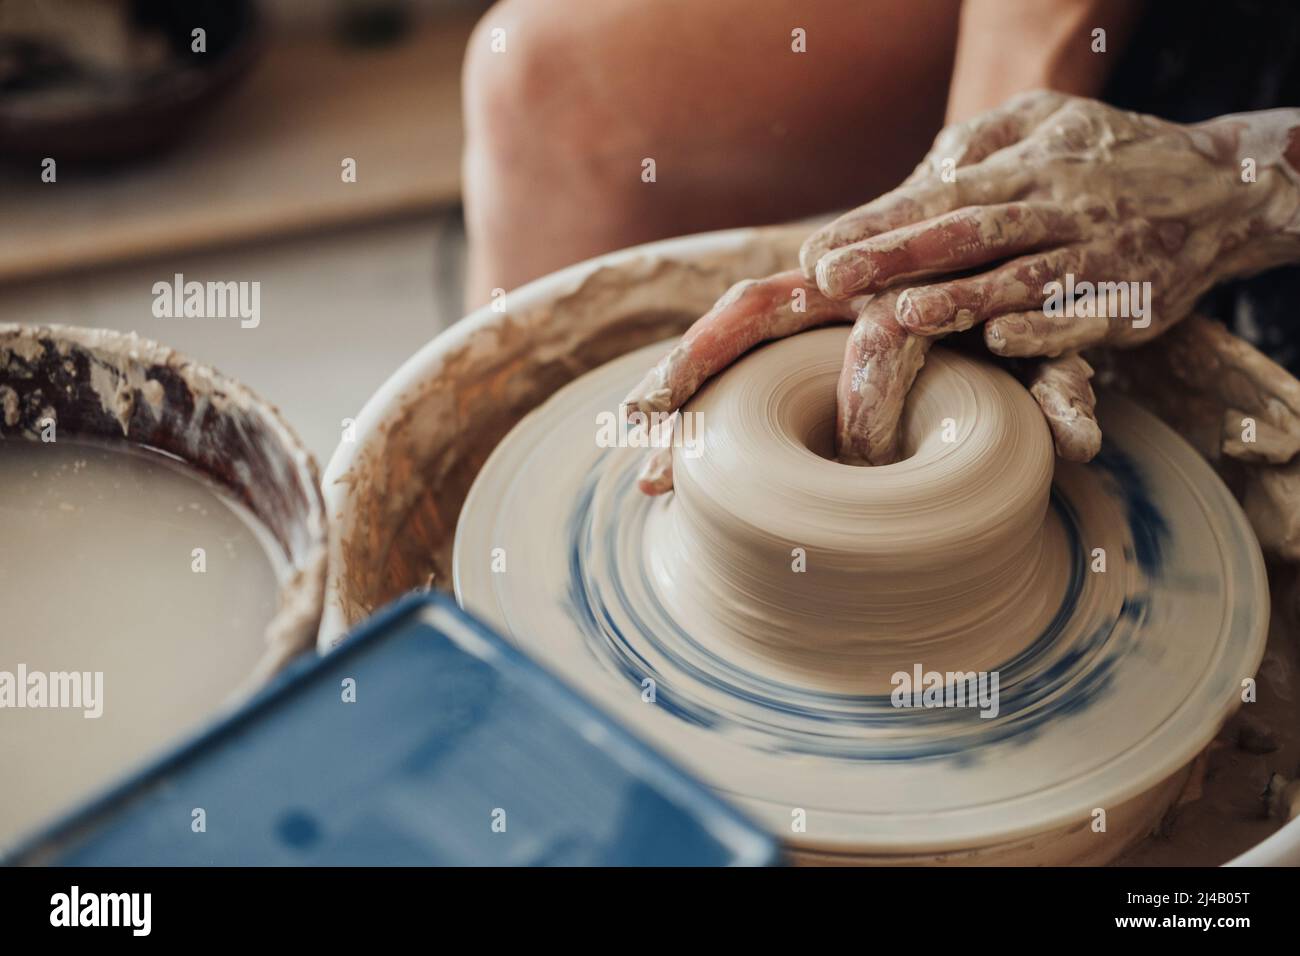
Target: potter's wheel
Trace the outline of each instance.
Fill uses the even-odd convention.
[[[865,587],[872,601],[838,608],[835,627],[820,626],[814,606],[789,610],[786,594],[737,609],[709,606],[695,580],[721,555],[735,554],[738,568],[767,546],[784,564],[806,536],[772,518],[770,540],[716,543],[706,534],[683,545],[681,491],[706,469],[678,457],[678,493],[656,500],[639,495],[635,480],[646,450],[597,446],[597,422],[666,350],[662,343],[624,356],[573,382],[513,429],[485,464],[460,515],[455,548],[456,592],[461,602],[635,730],[739,803],[807,859],[848,861],[1105,862],[1146,833],[1180,791],[1188,765],[1238,704],[1242,680],[1253,675],[1263,652],[1269,606],[1259,547],[1233,497],[1195,452],[1158,420],[1120,396],[1103,395],[1098,412],[1106,438],[1102,453],[1090,466],[1056,463],[1046,515],[1023,563],[1003,569],[999,555],[935,554],[941,574],[891,576],[889,508],[881,508]],[[975,455],[999,430],[979,404],[951,444],[917,441],[896,485],[924,487],[941,464],[960,475],[983,468],[989,483],[984,535],[995,535],[1023,511],[1001,512],[997,488],[1017,488],[1014,467],[1028,453]],[[894,707],[887,676],[914,663],[928,669],[997,672],[998,714],[986,719],[973,707]],[[741,361],[785,369],[791,349],[811,346],[819,357],[794,405],[828,421],[846,329],[820,330],[762,348]],[[915,581],[941,586],[979,611],[974,617],[895,620],[891,596]],[[812,486],[881,469],[853,469],[819,458],[811,434],[780,453],[806,456]],[[970,373],[968,360],[936,351],[918,382]],[[706,391],[689,407],[704,407],[702,462],[728,462],[725,453],[709,458],[710,424],[727,413]],[[833,521],[808,559],[818,570],[835,563]],[[826,641],[861,626],[867,640]],[[1105,550],[1105,572],[1096,572],[1097,548]]]

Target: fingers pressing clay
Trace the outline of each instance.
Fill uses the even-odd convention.
[[[643,494],[653,497],[664,494],[673,489],[673,462],[672,455],[674,433],[679,416],[673,415],[657,429],[651,428],[649,432],[653,440],[651,447],[654,449],[646,460],[637,477],[638,488]]]
[[[837,392],[836,440],[838,457],[845,463],[879,465],[892,463],[899,458],[899,425],[905,401],[917,374],[924,363],[931,341],[911,335],[895,319],[896,294],[891,292],[873,298],[865,304],[849,337]]]
[[[853,303],[828,300],[796,270],[761,279],[742,282],[732,287],[707,314],[695,322],[679,342],[624,399],[625,415],[675,412],[692,397],[704,382],[761,342],[790,335],[824,323],[851,320],[855,314]],[[662,495],[673,488],[671,440],[649,457],[638,478],[639,490],[648,495]]]
[[[827,299],[795,269],[760,280],[749,280],[733,286],[708,313],[693,324],[680,341],[628,395],[624,402],[629,412],[669,412],[677,410],[710,378],[760,342],[788,336],[818,325],[854,319],[857,311],[851,303]]]
[[[817,285],[828,298],[840,299],[859,293],[874,292],[903,281],[950,273],[983,265],[1049,245],[1069,244],[1081,235],[1077,215],[1053,203],[1012,202],[999,205],[969,207],[846,246],[825,254],[816,264]]]
[[[638,475],[637,481],[639,490],[644,494],[652,497],[664,494],[673,488],[672,462],[672,447],[665,447],[655,450],[649,457]]]
[[[1049,424],[1058,456],[1069,461],[1088,462],[1100,451],[1102,434],[1095,416],[1096,398],[1089,381],[1093,374],[1093,368],[1078,354],[1069,354],[1056,359],[1047,359],[1039,364],[1030,381],[1030,391],[1042,410]]]
[[[1215,320],[1193,314],[1163,335],[1158,341],[1132,350],[1115,350],[1106,354],[1117,384],[1176,430],[1205,457],[1215,463],[1225,456],[1240,460],[1241,497],[1249,521],[1267,556],[1300,562],[1300,462],[1289,456],[1300,433],[1300,385],[1287,371]]]
[[[924,336],[938,336],[966,330],[977,324],[1001,315],[1040,309],[1046,297],[1045,286],[1069,273],[1086,279],[1089,251],[1081,247],[1068,247],[1041,254],[1034,254],[1015,259],[989,271],[964,278],[907,289],[898,297],[897,314],[900,323],[911,333]]]
[[[923,185],[907,183],[863,206],[846,213],[817,231],[806,240],[800,250],[800,261],[803,274],[809,281],[815,280],[818,262],[832,250],[908,225],[927,220],[953,207],[951,187],[937,181]]]
[[[1268,423],[1271,429],[1300,436],[1300,382],[1282,367],[1218,322],[1199,316],[1191,316],[1153,346],[1165,353],[1171,365],[1176,367],[1185,386],[1211,391],[1226,409],[1242,409],[1235,422],[1238,444],[1247,445],[1240,440],[1243,423],[1248,419]],[[1235,445],[1221,450],[1237,458]],[[1242,458],[1250,451],[1242,446]]]

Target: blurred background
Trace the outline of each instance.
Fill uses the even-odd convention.
[[[323,466],[340,439],[342,426],[405,358],[461,315],[464,234],[460,209],[460,69],[469,32],[489,2],[475,0],[0,0],[0,322],[57,323],[136,331],[242,380],[282,410]],[[152,313],[154,282],[171,282],[177,272],[188,282],[261,282],[260,323],[251,329],[230,318],[158,318]],[[355,161],[355,181],[348,181],[347,160]]]

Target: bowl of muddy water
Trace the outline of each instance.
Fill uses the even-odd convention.
[[[315,463],[277,411],[238,383],[155,342],[106,330],[0,324],[0,730],[6,784],[0,788],[0,846],[10,844],[101,790],[240,701],[316,639],[325,585],[326,528]]]

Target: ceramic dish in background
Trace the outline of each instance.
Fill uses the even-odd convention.
[[[184,133],[243,78],[256,59],[260,44],[258,12],[253,0],[191,0],[181,5],[140,0],[104,0],[61,17],[57,5],[35,4],[29,16],[0,16],[0,156],[16,159],[54,157],[60,161],[115,162],[143,157],[182,141]],[[132,55],[107,56],[110,31]],[[193,29],[205,29],[203,51],[194,51]]]

